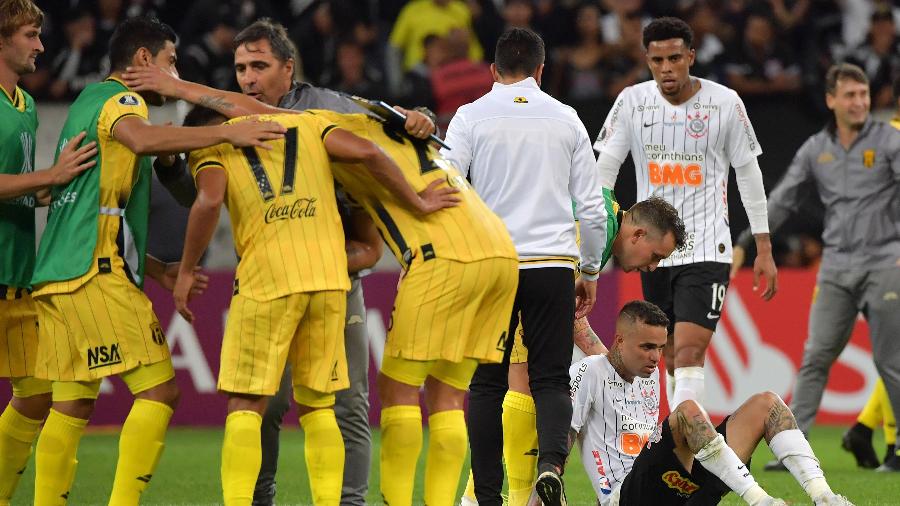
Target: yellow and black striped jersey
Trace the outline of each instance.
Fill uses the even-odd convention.
[[[427,215],[419,215],[407,207],[374,178],[369,171],[357,164],[335,163],[334,172],[335,179],[352,198],[369,213],[390,248],[405,269],[414,257],[421,254],[425,260],[437,257],[463,262],[471,262],[488,258],[518,258],[513,243],[502,220],[490,210],[459,172],[425,141],[414,140],[391,129],[376,119],[363,114],[341,114],[330,111],[316,110],[312,113],[345,130],[376,143],[394,160],[411,186],[418,192],[424,189],[434,180],[441,179],[459,190],[460,205]]]
[[[276,121],[288,129],[283,140],[268,143],[273,149],[241,148],[223,144],[192,152],[189,158],[189,165],[194,176],[207,169],[225,169],[227,176],[226,203],[232,222],[235,246],[240,259],[236,275],[239,293],[256,300],[270,300],[293,293],[327,290],[350,290],[343,228],[337,205],[330,161],[322,141],[335,127],[323,116],[303,113],[263,116],[258,118],[263,121]],[[238,118],[229,123],[248,119]]]

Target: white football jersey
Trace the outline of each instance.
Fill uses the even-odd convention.
[[[584,468],[601,503],[606,504],[614,490],[618,488],[632,468],[635,459],[653,434],[658,434],[660,394],[658,369],[648,378],[636,378],[630,384],[619,376],[604,355],[594,355],[577,362],[570,367],[570,393],[573,403],[573,413],[571,428],[579,433],[578,442]]]
[[[685,224],[687,234],[685,246],[660,263],[661,268],[707,261],[731,263],[732,251],[727,200],[729,166],[743,166],[762,153],[742,100],[733,90],[709,80],[697,79],[701,85],[700,90],[686,102],[677,106],[671,105],[659,91],[655,81],[649,81],[626,88],[617,98],[593,146],[596,151],[610,155],[621,163],[630,151],[635,165],[637,186],[637,202],[654,195],[662,197],[676,208]]]

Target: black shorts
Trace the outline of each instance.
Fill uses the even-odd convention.
[[[631,470],[620,487],[620,505],[625,506],[654,505],[685,505],[694,506],[717,505],[730,490],[719,478],[705,469],[700,463],[695,460],[689,473],[674,454],[675,444],[669,424],[665,419],[661,429],[661,438],[659,442],[648,444],[637,457]],[[716,427],[716,431],[726,437],[726,428],[728,417]]]
[[[690,322],[714,331],[719,320],[730,278],[730,264],[715,262],[701,262],[679,266],[658,268],[651,272],[641,272],[641,279],[644,298],[662,309],[670,319],[669,335],[673,334],[675,322]]]

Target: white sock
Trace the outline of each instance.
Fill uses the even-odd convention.
[[[675,386],[673,396],[669,407],[673,409],[683,402],[690,399],[695,401],[702,406],[705,388],[704,371],[702,367],[683,367],[675,369],[674,374]]]
[[[673,405],[674,397],[675,381],[675,377],[667,371],[666,374],[666,386],[667,400],[670,412],[674,411],[675,405]]]
[[[724,437],[718,433],[715,438],[709,442],[695,454],[696,460],[706,469],[721,479],[729,488],[742,497],[749,496],[744,500],[753,505],[760,500],[768,498],[768,493],[761,497],[759,493],[761,489],[747,467],[726,443]]]
[[[792,429],[777,433],[768,444],[775,457],[780,460],[791,473],[809,496],[815,501],[833,493],[824,477],[824,474],[807,440],[799,429]]]

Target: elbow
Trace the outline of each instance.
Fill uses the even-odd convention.
[[[200,193],[197,197],[193,204],[193,208],[196,208],[201,211],[212,212],[218,212],[224,201],[224,195],[212,195]]]

